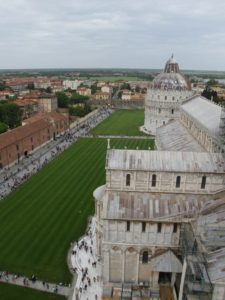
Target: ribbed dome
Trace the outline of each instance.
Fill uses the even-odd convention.
[[[171,90],[190,90],[190,84],[180,72],[178,63],[177,63],[172,54],[172,57],[168,60],[166,64],[163,72],[158,75],[157,75],[153,81],[152,86],[154,89]]]

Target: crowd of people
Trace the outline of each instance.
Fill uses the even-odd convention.
[[[100,299],[101,291],[101,262],[97,259],[96,254],[96,247],[95,224],[95,218],[92,218],[88,225],[88,228],[85,235],[80,240],[75,242],[72,252],[72,256],[71,261],[72,261],[73,271],[77,273],[78,277],[76,283],[75,290],[75,294],[79,294],[79,299],[84,300],[91,300],[96,299],[94,300]]]
[[[109,108],[102,108],[95,113],[97,114],[92,114],[89,118],[87,117],[84,121],[78,122],[76,126],[66,132],[62,136],[58,137],[57,141],[53,141],[48,144],[46,150],[46,145],[42,148],[33,153],[30,157],[26,158],[25,157],[18,163],[10,168],[6,168],[1,171],[0,178],[0,200],[6,196],[12,191],[37,172],[44,166],[74,143],[76,142],[79,137],[88,136],[90,130],[92,129],[110,115],[113,111]]]
[[[62,291],[62,288],[66,286],[62,284],[60,284],[59,285],[37,280],[39,279],[34,275],[33,274],[30,278],[22,276],[18,273],[16,274],[12,274],[8,272],[4,271],[0,272],[0,281],[13,284],[27,287],[34,288],[44,291],[52,292],[53,293],[67,294],[70,292],[66,292]],[[67,287],[70,288],[70,287],[71,286]]]

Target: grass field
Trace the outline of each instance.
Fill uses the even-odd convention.
[[[37,291],[29,288],[16,286],[4,283],[0,283],[0,299],[3,300],[63,300],[67,299],[63,296]]]
[[[13,193],[12,192],[6,200],[0,202],[0,239],[1,243],[0,252],[0,269],[12,272],[19,272],[24,275],[29,276],[34,274],[40,279],[53,282],[69,282],[71,278],[66,262],[67,253],[70,246],[71,241],[79,238],[85,231],[87,218],[94,212],[94,203],[92,194],[94,189],[105,182],[105,172],[104,170],[107,141],[104,139],[81,139],[51,163],[44,168]],[[111,147],[120,148],[127,146],[128,149],[133,148],[146,149],[153,146],[153,141],[149,140],[133,140],[111,139]]]
[[[145,135],[145,134],[139,131],[139,127],[143,125],[144,123],[144,110],[142,109],[138,109],[134,110],[120,110],[115,112],[108,118],[91,131],[91,133],[98,135],[118,135],[137,136],[141,136]]]

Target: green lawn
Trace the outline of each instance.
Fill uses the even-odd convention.
[[[142,135],[141,136],[145,135],[145,134],[139,131],[139,127],[143,125],[144,123],[144,110],[142,109],[138,109],[134,110],[119,110],[115,112],[108,118],[91,131],[91,133],[98,135],[117,135],[138,136]]]
[[[63,296],[37,291],[29,288],[12,285],[5,283],[0,283],[0,299],[3,300],[63,300],[67,299]]]
[[[81,139],[56,159],[18,189],[9,195],[8,199],[0,202],[0,239],[1,243],[0,252],[0,269],[12,272],[19,272],[24,275],[29,276],[34,274],[39,278],[46,281],[57,282],[70,282],[71,278],[66,262],[67,253],[70,246],[71,241],[77,239],[84,233],[88,216],[94,213],[94,203],[92,194],[95,188],[105,183],[105,171],[104,171],[107,142],[105,139]],[[154,144],[152,140],[133,140],[111,139],[111,147],[120,148],[127,146],[128,149],[133,148],[146,149]]]

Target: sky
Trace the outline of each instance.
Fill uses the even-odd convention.
[[[220,70],[225,71],[225,0],[219,0],[119,0],[12,0],[8,1],[0,0],[0,69],[33,68],[157,68],[163,68],[166,61],[173,53],[181,69],[206,70]]]

